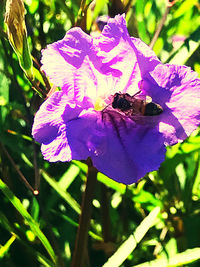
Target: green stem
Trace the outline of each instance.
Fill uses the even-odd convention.
[[[35,80],[29,79],[30,78],[26,76],[28,80],[29,80],[32,85],[32,88],[38,93],[41,98],[45,99],[46,97],[46,93],[44,92],[43,91],[37,84],[37,82]]]
[[[112,240],[111,233],[111,227],[109,209],[109,204],[107,188],[104,184],[101,184],[101,203],[102,221],[102,230],[103,234],[104,242],[108,242]]]
[[[164,14],[159,25],[158,26],[158,27],[154,35],[152,40],[151,41],[149,45],[149,46],[152,50],[157,40],[162,29],[167,18],[168,13],[169,13],[170,8],[171,7],[167,6]]]
[[[35,143],[36,142],[33,142],[33,146],[34,158],[33,163],[34,161],[34,166],[35,178],[34,193],[36,195],[40,194],[39,193],[40,181],[40,173],[37,162],[37,147]]]
[[[19,176],[22,181],[28,189],[32,191],[33,195],[34,194],[34,190],[27,180],[22,173],[15,163],[11,156],[10,155],[7,150],[1,142],[0,145],[5,154],[11,163],[14,169],[15,169]]]
[[[45,75],[44,71],[41,70],[41,65],[38,61],[37,59],[32,56],[33,64],[34,62],[34,68],[35,66],[40,73],[42,77],[46,87],[45,90],[46,88],[46,93],[47,93],[51,90],[51,86],[46,75]]]
[[[85,191],[83,195],[81,210],[81,214],[79,220],[79,225],[77,234],[76,238],[75,247],[73,255],[71,267],[82,267],[86,258],[86,251],[88,236],[88,232],[90,223],[92,207],[92,203],[95,187],[95,186],[97,179],[97,172],[98,172],[96,168],[92,166],[92,163],[90,159],[87,160],[88,165],[88,169],[86,185]]]

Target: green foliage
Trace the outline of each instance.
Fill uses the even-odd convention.
[[[25,224],[28,224],[34,235],[38,237],[38,238],[41,242],[49,254],[54,263],[56,262],[56,257],[54,252],[49,242],[42,232],[37,224],[24,207],[20,201],[10,190],[2,180],[0,180],[0,188],[9,201],[10,201],[23,218],[25,222]]]
[[[43,100],[33,91],[32,86],[39,84],[40,88],[46,93],[49,85],[39,68],[41,49],[47,45],[62,38],[68,30],[76,24],[85,21],[87,32],[96,31],[95,19],[100,15],[112,14],[117,10],[122,13],[127,12],[126,18],[130,34],[140,38],[149,45],[166,10],[165,1],[151,0],[119,1],[96,1],[96,6],[88,1],[80,8],[84,1],[76,0],[51,0],[25,0],[26,16],[26,24],[30,49],[34,60],[34,75],[36,79],[36,84],[31,84],[26,78],[6,37],[3,16],[0,16],[0,177],[0,194],[1,198],[0,219],[0,266],[69,266],[72,258],[81,209],[81,201],[86,178],[87,167],[84,163],[75,161],[68,163],[55,163],[51,164],[43,160],[38,144],[33,143],[31,132],[34,115]],[[167,148],[166,160],[158,170],[147,175],[136,184],[126,186],[115,182],[104,175],[99,173],[93,204],[92,218],[88,235],[88,255],[90,266],[125,266],[178,266],[185,265],[198,266],[200,239],[200,135],[198,128],[185,142]],[[200,28],[199,1],[179,0],[171,7],[163,28],[153,48],[162,61],[178,64],[185,64],[196,70],[200,74],[200,56],[199,52],[200,36]],[[35,190],[41,176],[40,195],[34,195],[19,178],[25,177]],[[5,13],[5,1],[0,2],[0,14]],[[122,9],[116,8],[119,2],[125,3]],[[183,41],[176,41],[175,36],[183,37]],[[87,12],[87,18],[83,17],[83,12]]]

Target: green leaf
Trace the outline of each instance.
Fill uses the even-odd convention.
[[[164,267],[181,266],[186,264],[191,263],[200,259],[200,249],[198,246],[197,248],[189,249],[172,257],[164,259],[159,259],[143,263],[143,264],[136,265],[133,267],[162,267],[160,266]]]
[[[16,236],[13,234],[9,240],[7,241],[5,245],[0,247],[0,258],[3,258],[8,251],[13,242],[16,240]]]
[[[78,175],[80,171],[80,169],[75,165],[71,164],[69,168],[67,170],[62,176],[59,180],[58,184],[63,190],[67,190],[71,184],[75,179]]]
[[[124,194],[126,191],[126,185],[125,185],[121,183],[119,183],[111,179],[105,175],[99,172],[98,171],[97,179],[98,181],[103,183],[107,186],[115,190],[116,191],[121,192],[119,193]],[[72,160],[74,161],[71,161],[75,164],[85,173],[87,172],[87,165],[79,161]]]
[[[180,64],[185,64],[187,61],[191,56],[198,48],[200,44],[200,27],[196,27],[198,28],[185,40],[183,45],[174,52],[166,61],[172,64],[177,64],[182,65]]]
[[[7,104],[8,102],[9,104],[9,89],[10,81],[3,72],[0,72],[0,82],[1,80],[0,87],[0,106],[3,106]]]
[[[180,6],[174,13],[174,18],[175,18],[179,17],[183,15],[189,10],[193,7],[194,7],[194,5],[198,3],[198,0],[184,0]]]
[[[191,56],[197,49],[199,46],[199,42],[196,42],[191,40],[189,41],[188,42],[189,50],[185,45],[181,47],[175,55],[169,62],[171,64],[175,64],[182,65],[186,63],[187,61]]]
[[[96,6],[95,4],[93,19],[97,19],[95,18],[99,15],[103,8],[108,2],[108,0],[96,0]]]
[[[146,28],[146,23],[144,19],[144,1],[137,0],[135,5],[136,9],[136,15],[138,27],[138,32],[139,36],[145,43],[149,43],[150,39],[149,41],[149,36],[147,35]]]
[[[62,190],[63,197],[71,207],[75,201],[66,191],[79,174],[80,170],[76,165],[72,164],[71,164],[69,168],[67,170],[61,177],[58,181],[52,180],[56,183],[54,183],[47,178],[47,180],[46,181],[56,190],[58,194],[52,194],[49,199],[48,202],[48,208],[49,208],[53,207],[55,203],[59,200],[60,194],[59,192],[62,192],[59,190]],[[79,206],[76,202],[75,207],[77,207],[76,211],[79,213]]]
[[[12,192],[2,180],[0,178],[0,189],[8,199],[21,215],[29,226],[33,232],[39,239],[49,254],[54,263],[56,263],[56,256],[54,252],[54,251],[45,235],[43,234],[39,227],[37,223],[31,216],[24,207],[20,201]]]
[[[126,191],[126,185],[125,185],[121,183],[119,183],[111,179],[105,175],[99,172],[97,176],[97,180],[103,183],[107,186],[115,190],[116,191],[121,192],[119,193],[124,194]]]
[[[67,189],[79,173],[79,169],[76,165],[72,165],[63,175],[58,182],[54,179],[48,175],[48,173],[41,169],[41,173],[43,177],[50,186],[70,205],[73,210],[75,210],[79,215],[80,213],[80,207],[79,205],[73,197],[66,191]],[[33,168],[33,165],[30,161],[26,156],[25,154],[22,154],[22,158],[26,163],[29,166]],[[52,202],[50,206],[52,205],[55,200],[55,196],[54,195],[53,200],[49,200]]]
[[[133,197],[133,201],[136,203],[146,203],[156,206],[162,207],[162,202],[158,199],[152,194],[151,193],[144,190],[141,190],[139,194]]]
[[[76,202],[74,198],[72,198],[70,194],[64,190],[59,186],[59,182],[57,182],[52,178],[43,170],[41,170],[41,172],[44,178],[55,191],[70,205],[72,209],[76,211],[79,215],[80,213],[80,207],[78,203]]]
[[[149,214],[141,223],[137,228],[135,232],[131,235],[130,236],[118,249],[108,260],[103,266],[104,267],[113,267],[113,266],[117,267],[121,265],[133,251],[136,247],[138,243],[139,243],[150,228],[154,223],[154,222],[160,211],[160,208],[158,207],[154,208]]]
[[[197,137],[190,137],[188,141],[189,142],[184,142],[180,147],[180,151],[183,153],[187,154],[188,153],[195,152],[195,151],[200,149],[200,136],[195,136]]]
[[[5,228],[5,229],[11,233],[12,232],[14,232],[14,228],[13,227],[10,223],[7,218],[3,213],[3,212],[0,211],[0,222],[1,226]]]
[[[31,14],[34,14],[37,10],[39,6],[39,0],[33,0],[29,1],[31,0],[27,1],[27,0],[24,2],[28,5],[29,11]]]
[[[5,122],[6,116],[8,112],[8,110],[6,106],[9,102],[9,89],[10,81],[6,76],[4,73],[0,72],[0,126]],[[1,63],[0,65],[1,67]]]
[[[176,238],[170,238],[170,239],[167,243],[164,248],[159,255],[160,258],[165,258],[167,254],[167,257],[172,257],[176,255],[177,252],[178,254],[177,242]],[[161,248],[162,250],[162,247]]]
[[[52,210],[52,213],[56,215],[57,216],[59,216],[72,225],[78,228],[79,224],[66,215],[62,214],[58,212],[56,212]],[[88,234],[94,239],[99,241],[103,241],[103,238],[100,236],[91,231],[88,231]]]

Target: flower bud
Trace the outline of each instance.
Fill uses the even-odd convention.
[[[5,23],[7,24],[7,29],[8,37],[9,41],[17,55],[19,60],[20,65],[26,74],[27,77],[32,80],[33,79],[32,66],[32,61],[30,52],[27,39],[27,34],[25,22],[25,11],[24,4],[22,0],[7,0],[6,5]]]

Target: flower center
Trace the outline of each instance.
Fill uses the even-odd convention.
[[[98,97],[96,100],[95,105],[94,103],[94,108],[96,111],[100,111],[104,109],[108,104],[105,102],[105,98],[103,97]]]

